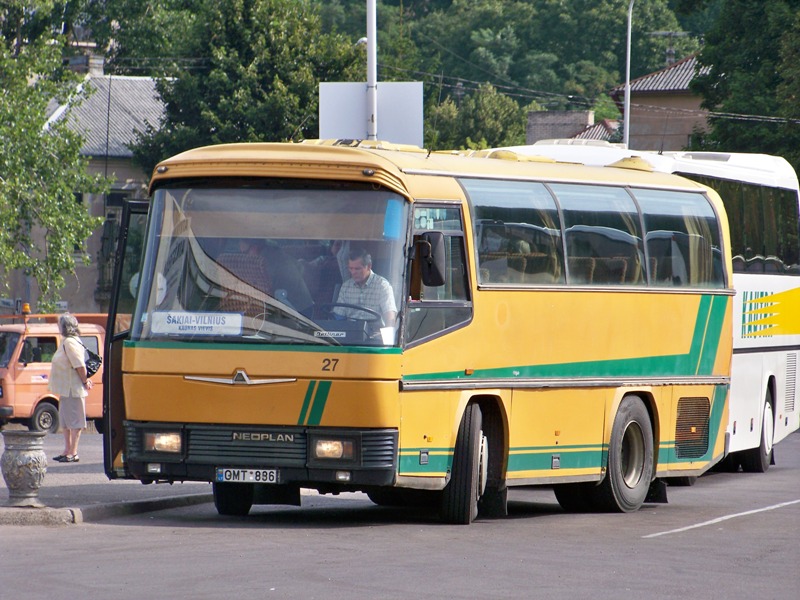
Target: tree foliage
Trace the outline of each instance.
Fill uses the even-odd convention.
[[[485,95],[488,83],[496,94],[514,101],[520,109],[532,104],[533,109],[595,109],[601,118],[618,117],[617,108],[608,102],[608,92],[622,81],[626,57],[627,2],[616,0],[568,2],[556,0],[378,0],[378,48],[379,80],[413,79],[425,82],[426,110],[426,144],[437,146],[442,139],[451,139],[454,121],[469,122],[470,116],[458,114],[473,105],[467,99]],[[679,58],[698,48],[698,38],[649,35],[656,31],[680,31],[680,25],[666,0],[651,0],[637,3],[633,23],[633,77],[664,67],[667,46],[673,45]],[[364,35],[364,0],[329,0],[322,10],[324,28],[345,33],[355,40]],[[484,136],[469,131],[454,141],[456,147],[474,145]],[[514,136],[509,133],[485,139],[490,145]],[[502,123],[505,130],[519,130],[519,123]],[[431,130],[434,124],[447,130]],[[524,144],[524,129],[519,142]]]
[[[6,2],[0,17],[1,44],[0,51],[0,134],[4,146],[0,162],[0,263],[6,276],[15,269],[23,270],[36,281],[40,290],[40,309],[52,309],[65,283],[65,275],[75,270],[75,248],[81,248],[99,221],[89,216],[86,206],[76,200],[75,192],[97,192],[103,189],[104,181],[89,175],[87,162],[80,154],[83,138],[69,129],[63,121],[48,121],[48,101],[77,102],[81,100],[77,88],[79,80],[64,69],[62,60],[65,50],[59,17],[64,14],[54,1],[36,2]],[[90,259],[84,252],[83,261]]]
[[[799,117],[796,104],[786,99],[798,91],[797,59],[800,49],[797,28],[800,0],[766,0],[759,2],[744,0],[728,0],[725,8],[706,35],[706,43],[699,57],[700,63],[708,68],[708,73],[694,78],[690,88],[703,98],[703,107],[715,113],[709,120],[711,130],[705,135],[697,137],[694,147],[729,151],[756,152],[797,156],[795,137],[796,125],[788,124],[779,117]]]
[[[318,125],[318,85],[320,81],[348,81],[357,79],[363,64],[363,51],[340,34],[322,34],[319,16],[309,0],[198,0],[194,5],[195,15],[184,38],[183,58],[196,61],[192,68],[186,68],[177,61],[171,77],[159,78],[157,88],[166,105],[166,117],[159,128],[151,128],[139,136],[134,152],[137,161],[148,170],[165,157],[195,146],[218,143],[249,141],[282,141],[316,136]]]

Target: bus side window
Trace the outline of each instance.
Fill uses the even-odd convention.
[[[624,189],[618,188],[554,183],[551,187],[563,209],[569,273],[569,282],[579,285],[636,285],[644,282],[644,252],[639,215],[635,202]]]
[[[720,266],[721,248],[719,227],[713,210],[707,198],[702,194],[656,190],[644,190],[636,189],[634,194],[642,209],[646,231],[645,239],[649,257],[650,279],[652,285],[672,287],[688,287],[719,288],[724,286],[724,271]]]

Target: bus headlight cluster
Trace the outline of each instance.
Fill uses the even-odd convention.
[[[352,440],[338,439],[317,439],[313,448],[313,457],[317,459],[327,459],[350,460],[354,459],[354,444]]]
[[[161,432],[144,432],[144,452],[150,452],[179,453],[182,451],[182,438],[180,432],[174,432],[165,431]]]

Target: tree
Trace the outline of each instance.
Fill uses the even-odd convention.
[[[100,221],[89,216],[87,209],[74,195],[78,192],[92,193],[104,190],[104,180],[88,175],[87,162],[80,154],[83,138],[69,129],[63,121],[47,122],[47,107],[50,100],[78,102],[81,96],[76,92],[79,79],[64,70],[62,58],[65,38],[54,31],[54,25],[61,25],[51,11],[53,2],[10,2],[0,17],[1,42],[0,49],[0,137],[4,145],[0,161],[0,264],[6,276],[2,284],[8,285],[7,276],[15,269],[23,270],[36,281],[40,290],[40,310],[52,310],[65,283],[65,274],[75,271],[75,248],[81,248]],[[84,263],[90,258],[84,254]]]
[[[691,84],[691,90],[703,97],[703,107],[716,113],[709,120],[710,130],[705,136],[696,136],[695,148],[778,154],[794,154],[796,146],[791,135],[797,127],[789,127],[780,117],[798,117],[796,105],[781,99],[797,89],[796,60],[798,56],[798,36],[792,29],[797,23],[800,0],[766,0],[759,2],[744,0],[729,0],[712,28],[707,32],[705,45],[699,56],[699,62],[708,69],[708,73],[695,77]]]
[[[140,76],[163,76],[180,68],[190,69],[198,65],[198,58],[191,55],[191,48],[198,44],[191,36],[203,33],[197,22],[202,1],[198,0],[162,0],[154,1],[132,0],[85,0],[87,3],[82,13],[85,29],[89,30],[93,42],[100,48],[107,49],[105,53],[105,70],[118,74]]]
[[[780,56],[781,60],[779,69],[782,75],[782,81],[779,85],[778,90],[779,108],[780,114],[789,121],[783,131],[784,135],[781,141],[781,154],[792,163],[796,171],[800,171],[800,12],[798,12],[790,28],[784,34],[781,41]]]
[[[159,129],[151,128],[139,137],[133,149],[136,161],[147,171],[163,158],[195,146],[227,142],[280,141],[318,136],[318,85],[320,81],[350,81],[363,79],[363,51],[341,35],[322,33],[319,17],[311,0],[197,0],[197,13],[185,35],[187,41],[186,56],[201,60],[192,69],[182,68],[172,73],[173,77],[158,79],[157,88],[166,105],[166,115]]]
[[[526,115],[529,110],[540,110],[539,106],[534,103],[522,108],[511,98],[498,92],[492,85],[485,84],[465,96],[459,107],[450,97],[430,108],[426,120],[426,146],[436,149],[481,149],[493,147],[525,144]]]

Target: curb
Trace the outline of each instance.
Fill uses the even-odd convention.
[[[79,508],[28,508],[0,507],[0,525],[65,525],[101,521],[105,519],[141,513],[195,505],[213,501],[213,496],[209,494],[194,494],[188,495],[139,501],[122,502],[96,505]]]

